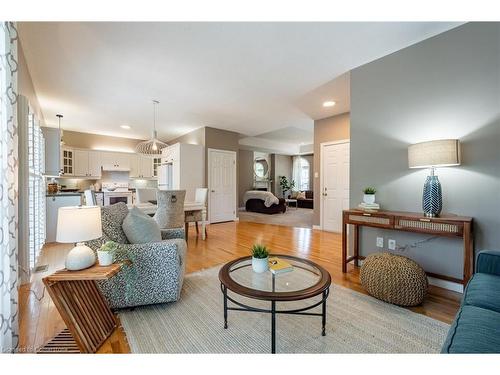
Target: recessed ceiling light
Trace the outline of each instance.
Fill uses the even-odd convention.
[[[128,125],[121,125],[120,127],[123,129],[124,129],[128,130],[132,128]]]
[[[323,103],[323,107],[332,107],[337,103],[334,101],[326,101]]]

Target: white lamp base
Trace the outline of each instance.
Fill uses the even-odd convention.
[[[95,254],[92,249],[82,243],[78,243],[68,254],[65,261],[65,265],[66,269],[74,271],[88,268],[95,264],[96,260]]]

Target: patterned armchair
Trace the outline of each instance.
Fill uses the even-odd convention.
[[[120,244],[114,256],[116,262],[129,260],[133,263],[129,266],[124,266],[120,272],[112,278],[98,282],[99,287],[111,308],[121,308],[175,301],[179,299],[185,271],[185,261],[187,245],[184,239],[184,229],[174,229],[162,230],[162,241],[142,244],[129,244],[121,225],[128,213],[128,209],[126,203],[118,203],[110,206],[102,207],[101,212],[103,237],[86,243],[96,252],[104,242],[112,240]]]

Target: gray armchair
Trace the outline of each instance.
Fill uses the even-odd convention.
[[[96,252],[104,242],[112,240],[118,243],[119,247],[115,255],[115,262],[130,260],[133,263],[129,266],[124,266],[120,272],[112,278],[98,282],[99,287],[111,308],[120,308],[176,301],[180,296],[185,270],[185,261],[187,246],[184,237],[184,231],[176,229],[162,230],[162,241],[142,244],[129,244],[122,228],[123,221],[128,213],[128,209],[126,203],[118,203],[110,206],[102,207],[101,212],[103,237],[86,243]]]

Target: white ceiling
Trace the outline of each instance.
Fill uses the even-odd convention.
[[[312,131],[312,120],[326,117],[349,110],[348,75],[335,79],[349,70],[454,27],[457,23],[418,22],[406,23],[133,23],[126,22],[104,23],[24,23],[19,23],[21,41],[36,91],[47,125],[56,126],[56,113],[64,114],[63,128],[79,131],[137,138],[149,137],[152,121],[152,98],[160,100],[158,127],[160,138],[168,140],[202,126],[209,126],[235,131],[250,136],[266,135],[272,139],[287,132],[301,138],[300,131]],[[322,108],[322,102],[329,99],[339,103],[331,109]],[[128,124],[133,128],[128,131],[120,129],[121,124]],[[273,132],[285,128],[281,133]]]

